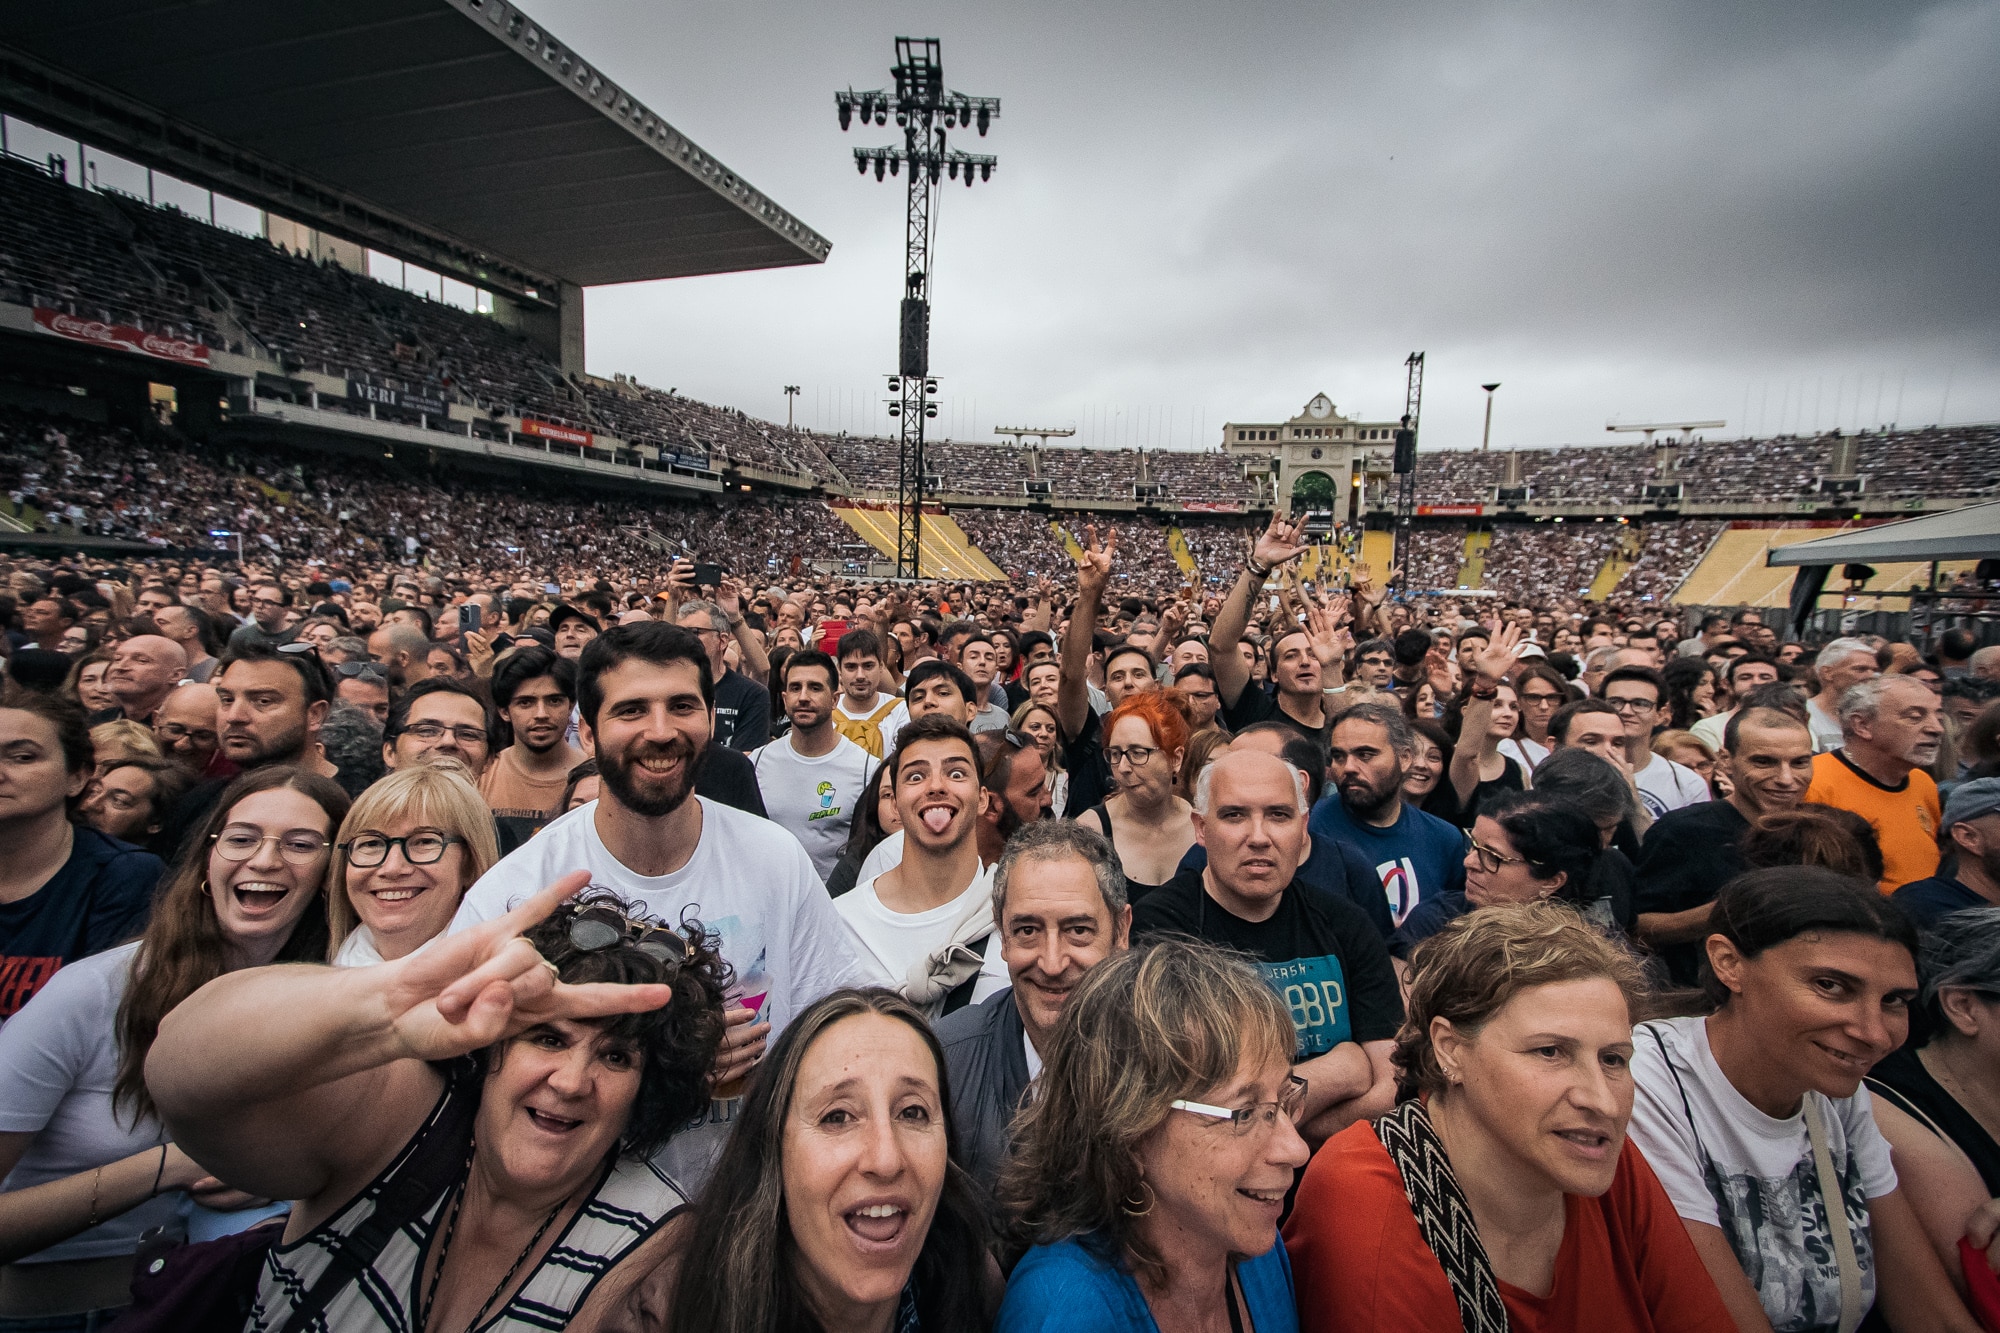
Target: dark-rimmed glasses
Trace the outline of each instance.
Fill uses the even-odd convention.
[[[1467,849],[1475,854],[1483,870],[1489,874],[1497,874],[1507,864],[1517,864],[1530,865],[1526,857],[1505,855],[1494,849],[1488,847],[1467,833],[1465,840]]]
[[[1280,1112],[1296,1125],[1303,1110],[1308,1082],[1295,1075],[1288,1075],[1277,1101],[1257,1103],[1245,1108],[1226,1108],[1183,1099],[1170,1102],[1170,1109],[1186,1112],[1221,1122],[1228,1122],[1236,1134],[1241,1135],[1256,1127],[1267,1129],[1274,1127]]]
[[[400,847],[405,861],[414,866],[434,864],[441,860],[450,846],[465,843],[463,838],[430,831],[425,831],[402,837],[388,837],[376,834],[363,834],[338,845],[350,864],[358,868],[373,868],[383,865],[391,849]]]
[[[384,685],[389,685],[389,672],[387,666],[381,663],[366,661],[345,661],[332,668],[336,675],[343,679],[358,679],[366,682]]]

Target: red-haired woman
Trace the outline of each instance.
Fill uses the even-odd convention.
[[[1196,841],[1191,804],[1176,794],[1176,783],[1188,741],[1189,727],[1178,691],[1170,688],[1130,694],[1106,718],[1104,752],[1112,774],[1115,794],[1077,817],[1079,821],[1105,834],[1114,843],[1132,901],[1173,878],[1181,859]]]

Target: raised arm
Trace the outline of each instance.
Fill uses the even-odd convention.
[[[147,1060],[147,1085],[174,1140],[204,1167],[237,1187],[272,1198],[311,1199],[355,1175],[413,1130],[436,1097],[437,1077],[428,1064],[471,1053],[546,1021],[658,1009],[672,997],[668,986],[563,985],[521,933],[588,884],[588,872],[575,872],[500,917],[446,937],[401,960],[360,969],[285,965],[235,971],[208,984],[167,1015]]]
[[[1058,718],[1065,738],[1075,738],[1082,732],[1089,707],[1088,670],[1100,600],[1108,583],[1116,544],[1116,528],[1110,530],[1101,546],[1097,544],[1095,525],[1086,529],[1088,541],[1077,564],[1078,592],[1062,642],[1057,703]]]
[[[1498,688],[1514,664],[1523,633],[1519,624],[1490,624],[1488,646],[1473,657],[1474,677],[1470,693],[1462,707],[1459,740],[1454,751],[1450,777],[1460,802],[1469,801],[1479,782],[1482,763],[1497,752],[1497,743],[1489,734],[1494,701]]]
[[[1300,527],[1275,510],[1266,530],[1256,539],[1244,568],[1218,612],[1211,632],[1210,663],[1216,677],[1218,695],[1225,707],[1235,706],[1251,677],[1237,650],[1249,621],[1251,603],[1275,569],[1303,555],[1306,549],[1300,540]]]
[[[725,613],[742,655],[743,673],[760,682],[769,680],[770,662],[761,634],[748,625],[743,609],[741,586],[732,578],[724,576],[717,590],[717,604]]]

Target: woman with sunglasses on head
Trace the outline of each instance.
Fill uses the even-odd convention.
[[[1405,1019],[1393,1057],[1404,1102],[1377,1122],[1354,1124],[1328,1142],[1306,1170],[1284,1236],[1298,1280],[1301,1327],[1309,1333],[1345,1333],[1462,1327],[1470,1333],[1655,1330],[1661,1333],[1706,1333],[1728,1326],[1728,1314],[1657,1179],[1626,1133],[1633,1104],[1631,1015],[1643,990],[1638,962],[1564,907],[1540,903],[1499,907],[1465,916],[1417,947]]]
[[[160,892],[142,938],[64,967],[0,1033],[0,1168],[10,1188],[0,1196],[0,1259],[10,1264],[0,1288],[0,1330],[26,1314],[73,1317],[75,1330],[90,1327],[89,1314],[127,1304],[133,1254],[147,1229],[173,1226],[184,1212],[191,1239],[206,1239],[259,1221],[268,1212],[243,1208],[253,1200],[217,1182],[168,1140],[143,1076],[163,1016],[205,983],[223,974],[267,963],[323,959],[327,942],[323,893],[333,833],[348,810],[348,797],[329,780],[295,768],[271,767],[243,776],[228,787],[189,853]],[[190,1191],[195,1210],[183,1206],[180,1191]]]
[[[1649,1021],[1635,1031],[1633,1135],[1658,1175],[1740,1330],[1852,1329],[1876,1303],[1891,1328],[1972,1331],[1979,1327],[1964,1308],[1903,1190],[1861,1080],[1904,1041],[1917,988],[1915,929],[1868,881],[1816,867],[1788,867],[1741,874],[1721,887],[1712,912],[1701,982],[1715,1008],[1710,1015]]]
[[[1033,1097],[1016,1116],[1014,1154],[1003,1167],[998,1191],[1018,1241],[1032,1245],[1011,1276],[997,1327],[1002,1333],[1233,1328],[1258,1333],[1290,1333],[1298,1328],[1291,1267],[1276,1232],[1288,1192],[1310,1153],[1295,1125],[1306,1088],[1291,1072],[1297,1034],[1287,1007],[1253,963],[1186,938],[1169,937],[1094,966],[1066,1002]]]
[[[437,760],[394,772],[363,792],[344,821],[337,840],[333,884],[328,896],[331,961],[337,966],[361,966],[402,957],[424,946],[448,927],[466,889],[499,859],[494,819],[463,767],[454,761]]]
[[[364,968],[267,968],[233,974],[203,989],[164,1022],[146,1073],[165,1120],[194,1157],[245,1187],[295,1201],[281,1240],[269,1251],[246,1330],[283,1330],[297,1317],[327,1332],[562,1328],[594,1286],[686,1202],[649,1157],[709,1101],[705,1077],[720,1043],[727,967],[699,922],[673,927],[631,918],[626,903],[602,894],[567,903],[589,880],[585,871],[567,876],[511,911],[400,959]]]
[[[1176,782],[1185,753],[1189,731],[1178,690],[1166,687],[1126,695],[1104,720],[1105,753],[1115,792],[1077,817],[1079,822],[1113,841],[1134,902],[1174,877],[1181,860],[1196,842],[1192,805],[1176,792]]]
[[[999,1272],[986,1251],[987,1229],[971,1181],[956,1163],[943,1052],[921,1011],[887,989],[842,989],[812,1004],[786,1027],[755,1075],[718,1163],[699,1198],[601,1291],[569,1326],[570,1333],[948,1333],[987,1329],[1000,1292]]]

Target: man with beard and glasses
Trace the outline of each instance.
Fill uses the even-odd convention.
[[[331,779],[340,770],[325,758],[318,736],[331,706],[334,692],[332,677],[308,643],[273,647],[254,642],[226,651],[212,680],[218,706],[219,754],[235,765],[237,774],[268,766],[297,766]],[[195,786],[175,805],[159,836],[158,846],[185,849],[188,833],[202,827],[231,777],[216,776]]]
[[[878,876],[860,880],[853,890],[833,902],[873,971],[872,983],[895,989],[933,1018],[971,1003],[984,950],[993,930],[990,869],[981,863],[976,827],[984,800],[975,741],[962,722],[941,714],[918,719],[907,726],[887,763],[893,776],[891,792],[904,832],[902,859]]]
[[[844,853],[855,812],[867,796],[877,765],[872,755],[837,731],[833,717],[840,672],[831,656],[813,648],[794,653],[781,667],[780,695],[791,725],[788,733],[748,754],[768,817],[793,834],[806,849],[823,881],[830,875]]]
[[[1336,787],[1323,795],[1310,816],[1311,834],[1347,843],[1359,851],[1380,877],[1392,918],[1399,925],[1420,900],[1463,889],[1465,844],[1460,830],[1402,801],[1401,791],[1415,748],[1415,732],[1398,707],[1379,703],[1360,703],[1340,714],[1332,727],[1330,776]]]
[[[691,1192],[705,1183],[735,1117],[744,1079],[763,1055],[767,1041],[812,1001],[841,986],[870,984],[875,978],[838,917],[804,848],[776,825],[695,794],[695,784],[712,735],[714,686],[701,639],[678,626],[647,622],[615,627],[587,645],[576,667],[582,732],[600,767],[601,796],[558,818],[497,864],[468,891],[453,923],[454,931],[502,915],[567,873],[587,868],[595,887],[611,891],[661,921],[695,919],[719,936],[734,975],[725,1035],[711,1079],[718,1094],[703,1122],[676,1134],[657,1160]]]
[[[588,757],[564,738],[576,697],[576,664],[537,644],[517,648],[495,664],[489,685],[495,706],[512,731],[512,743],[497,753],[479,778],[479,791],[494,814],[503,853],[513,851],[559,813],[570,770]]]

